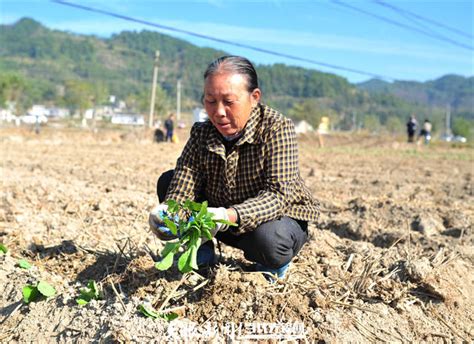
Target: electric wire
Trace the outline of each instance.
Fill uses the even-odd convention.
[[[352,68],[327,63],[303,57],[288,54],[252,46],[247,44],[239,43],[219,38],[185,30],[140,19],[116,13],[83,5],[60,0],[50,0],[54,3],[72,7],[121,19],[154,27],[161,29],[184,34],[229,45],[231,45],[271,55],[286,58],[292,60],[304,62],[337,70],[340,70],[350,72],[388,81],[394,81],[395,78],[388,76],[374,73]]]
[[[392,10],[401,14],[405,14],[436,26],[441,27],[452,32],[470,39],[473,39],[474,37],[473,35],[460,30],[449,26],[445,24],[426,17],[420,15],[410,11],[403,9],[392,4],[387,3],[381,0],[373,0],[376,4],[392,9]]]
[[[378,19],[396,26],[404,28],[408,30],[417,32],[430,37],[433,38],[450,43],[453,45],[472,51],[474,47],[461,43],[447,37],[441,35],[428,32],[419,28],[408,25],[386,17],[373,13],[352,5],[336,0],[332,0],[332,3],[336,4],[343,7],[349,8],[353,10],[364,14]]]
[[[432,33],[432,34],[436,35],[438,34],[430,25],[425,23],[419,19],[413,17],[405,13],[399,12],[401,13],[396,12],[405,19],[409,21],[420,28]]]

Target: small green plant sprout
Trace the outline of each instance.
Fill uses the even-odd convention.
[[[172,312],[168,313],[159,313],[150,305],[144,304],[140,304],[138,307],[138,311],[145,316],[149,318],[156,319],[161,318],[169,322],[178,318],[178,314]]]
[[[102,298],[102,295],[98,287],[97,283],[93,280],[89,280],[89,281],[86,288],[82,288],[80,291],[80,295],[76,300],[77,304],[81,306],[85,305],[91,301],[92,300],[98,300]]]
[[[2,243],[0,243],[0,254],[6,254],[8,251],[7,247]]]
[[[24,259],[20,259],[17,263],[20,268],[25,269],[27,270],[31,268],[32,266],[28,261]]]
[[[23,296],[23,300],[27,305],[31,302],[37,301],[43,298],[47,298],[56,295],[56,289],[46,282],[41,281],[35,286],[31,285],[27,285],[23,287],[22,292]]]
[[[208,212],[208,205],[207,201],[200,203],[188,200],[181,204],[173,200],[167,201],[169,217],[164,219],[167,228],[178,238],[177,241],[167,243],[161,253],[162,259],[154,266],[159,270],[167,270],[172,266],[174,256],[182,247],[184,251],[178,259],[178,268],[181,273],[186,273],[198,268],[197,263],[197,252],[203,238],[211,241],[213,237],[211,231],[216,228],[217,223],[222,223],[231,226],[238,226],[235,223],[223,220],[213,220],[214,214]],[[185,214],[185,218],[190,218],[187,221],[180,218],[176,224],[172,219],[179,213],[180,215]]]

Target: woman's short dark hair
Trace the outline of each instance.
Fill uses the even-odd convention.
[[[246,77],[247,81],[247,89],[249,93],[258,88],[258,77],[255,69],[251,62],[247,59],[243,57],[237,56],[222,56],[212,62],[207,68],[204,74],[205,81],[209,76],[225,71],[226,72],[232,72],[236,74],[240,74]]]

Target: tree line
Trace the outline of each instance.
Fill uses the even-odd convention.
[[[160,50],[157,105],[159,112],[168,112],[175,102],[177,79],[182,80],[182,107],[184,111],[200,106],[202,91],[202,74],[208,63],[225,52],[207,48],[201,48],[179,39],[147,30],[136,32],[125,31],[105,39],[93,36],[79,35],[48,29],[32,19],[25,18],[12,25],[2,25],[0,39],[0,107],[7,101],[16,101],[21,112],[34,103],[49,103],[79,111],[92,106],[107,104],[109,94],[122,98],[133,111],[148,113],[154,55],[156,50]],[[473,115],[471,104],[473,97],[472,78],[454,77],[445,77],[432,84],[399,82],[391,84],[373,80],[360,85],[350,84],[345,78],[329,73],[281,64],[256,66],[264,96],[263,100],[296,120],[305,120],[316,127],[322,116],[328,116],[333,129],[350,130],[361,128],[374,132],[385,130],[399,132],[404,130],[406,119],[414,113],[420,121],[428,117],[438,131],[443,128],[446,109],[442,101],[451,101],[453,118],[463,119],[468,127],[472,127]]]

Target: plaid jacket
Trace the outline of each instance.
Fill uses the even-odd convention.
[[[293,122],[266,105],[259,104],[251,113],[243,134],[227,153],[220,135],[210,121],[193,124],[190,137],[177,162],[175,173],[165,198],[182,202],[187,199],[203,198],[209,201],[209,206],[234,208],[240,217],[240,225],[236,231],[240,233],[251,231],[261,224],[285,216],[300,220],[315,221],[319,214],[319,203],[314,199],[301,178],[298,165],[298,155],[296,135]]]

